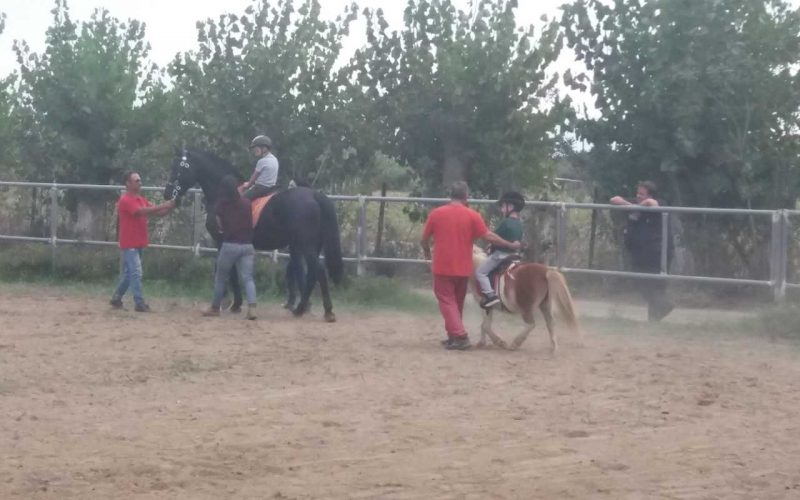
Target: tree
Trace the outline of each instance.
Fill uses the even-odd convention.
[[[79,183],[119,184],[123,171],[133,168],[145,171],[158,157],[152,154],[153,144],[159,141],[167,98],[155,67],[145,65],[149,47],[144,40],[145,26],[137,21],[121,22],[102,9],[95,11],[88,22],[76,23],[71,20],[66,0],[56,0],[52,11],[53,22],[46,34],[46,47],[41,54],[32,53],[25,42],[14,43],[19,67],[19,81],[17,85],[15,105],[21,124],[17,140],[23,162],[27,166],[26,177],[33,180]],[[69,209],[79,208],[78,232],[89,236],[99,230],[93,219],[108,196],[70,191]],[[137,159],[140,163],[132,164],[131,159]]]
[[[346,94],[346,72],[335,68],[349,25],[356,15],[355,6],[351,6],[332,23],[321,20],[318,0],[305,0],[296,7],[294,0],[280,0],[273,6],[268,0],[263,0],[247,8],[243,15],[227,14],[218,19],[198,23],[198,50],[178,56],[169,67],[182,107],[180,126],[184,139],[190,143],[203,145],[240,165],[253,165],[247,149],[250,139],[257,134],[265,134],[271,137],[281,164],[281,178],[302,181],[315,181],[317,186],[359,176],[371,161],[374,151],[361,149],[357,138],[352,133]]]
[[[0,79],[0,142],[3,146],[0,149],[0,175],[9,175],[13,172],[17,157],[15,144],[12,138],[14,133],[14,120],[12,104],[12,97],[10,91],[14,79],[12,75]],[[0,11],[0,36],[3,32],[5,27],[5,14]]]
[[[560,43],[557,25],[548,23],[536,38],[533,28],[517,29],[514,15],[517,1],[479,0],[474,15],[456,9],[450,0],[409,0],[405,12],[403,30],[390,32],[381,10],[367,11],[367,46],[357,52],[353,62],[354,77],[365,97],[374,103],[365,120],[382,139],[387,153],[410,165],[422,179],[425,193],[441,193],[441,186],[455,180],[467,180],[476,193],[496,194],[503,188],[540,188],[543,180],[554,173],[553,157],[560,129],[569,106],[555,95],[555,79],[547,80],[546,67],[559,55]]]
[[[611,5],[598,0],[579,0],[565,8],[562,22],[568,45],[591,72],[591,77],[566,75],[565,82],[583,90],[589,84],[601,118],[579,120],[575,129],[578,135],[592,146],[588,162],[591,174],[610,192],[648,177],[664,183],[675,202],[687,205],[764,208],[794,207],[799,179],[796,166],[798,155],[797,117],[800,106],[800,77],[795,69],[800,47],[800,15],[782,0],[722,0],[698,2],[675,0],[617,0]]]
[[[800,14],[782,0],[725,0],[705,1],[671,0],[617,0],[612,3],[596,0],[578,0],[565,8],[562,23],[568,45],[586,66],[591,76],[565,74],[565,82],[580,90],[590,86],[600,117],[577,120],[575,133],[590,145],[584,161],[591,176],[610,194],[622,190],[632,191],[637,180],[654,179],[666,188],[666,197],[678,205],[750,208],[794,208],[800,184],[798,168],[798,111],[800,107],[800,76],[796,70],[800,45]],[[688,219],[685,238],[698,263],[705,259],[710,267],[703,271],[739,275],[743,267],[751,277],[765,277],[767,260],[761,251],[767,247],[768,227],[759,229],[754,219],[748,224],[729,218],[713,222]],[[720,258],[727,251],[730,258]]]

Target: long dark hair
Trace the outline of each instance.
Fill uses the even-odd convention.
[[[226,200],[231,201],[237,200],[240,196],[238,189],[239,182],[233,175],[227,175],[222,179],[219,192],[222,199]]]

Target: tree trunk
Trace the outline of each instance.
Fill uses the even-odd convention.
[[[453,182],[465,180],[465,165],[459,153],[460,149],[455,141],[445,140],[443,146],[444,153],[443,172],[443,185],[446,187],[450,186]]]
[[[74,235],[76,239],[85,240],[105,240],[107,227],[109,219],[106,200],[90,199],[78,200],[75,216]]]

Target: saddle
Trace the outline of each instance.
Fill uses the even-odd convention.
[[[499,263],[499,264],[494,270],[489,273],[488,277],[493,289],[502,300],[501,285],[501,280],[507,273],[520,264],[522,259],[520,255],[516,254],[512,254],[507,257]]]
[[[252,219],[252,225],[254,229],[257,224],[261,213],[271,198],[277,194],[277,191],[264,196],[255,199],[251,201]]]

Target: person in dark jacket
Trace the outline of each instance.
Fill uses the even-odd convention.
[[[661,261],[662,219],[660,212],[650,211],[630,211],[625,229],[625,245],[630,254],[633,272],[657,274],[661,272]],[[648,305],[648,321],[659,321],[672,311],[674,306],[666,297],[666,280],[642,279],[640,285],[640,290]],[[635,201],[629,201],[617,195],[610,199],[610,203],[616,205],[640,205],[646,207],[658,207],[659,203],[656,198],[656,186],[651,180],[638,183]],[[671,248],[668,244],[668,253]]]
[[[221,195],[214,208],[219,228],[222,234],[223,243],[218,254],[212,303],[209,309],[204,312],[204,316],[219,316],[221,302],[225,291],[226,281],[234,264],[237,268],[241,279],[244,284],[246,296],[248,302],[247,319],[255,320],[256,294],[253,273],[255,251],[252,243],[253,237],[252,210],[250,200],[241,195],[238,189],[238,180],[232,176],[226,176],[221,183]]]

